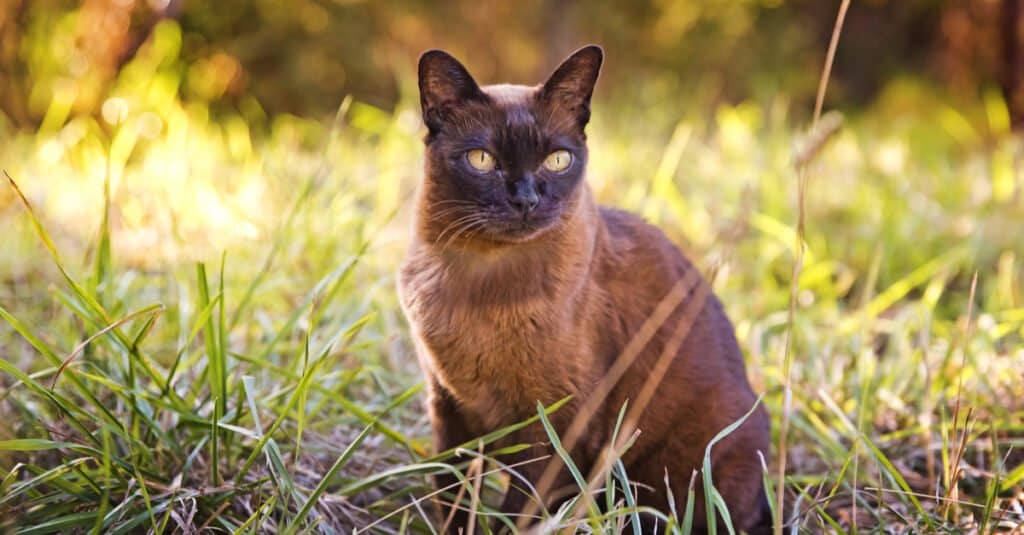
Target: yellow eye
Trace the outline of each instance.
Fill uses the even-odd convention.
[[[572,161],[572,154],[566,150],[558,150],[548,155],[543,164],[546,169],[553,172],[562,172],[569,168]]]
[[[486,151],[481,149],[475,149],[467,152],[466,157],[467,162],[475,169],[479,171],[490,171],[494,169],[496,164],[494,157]]]

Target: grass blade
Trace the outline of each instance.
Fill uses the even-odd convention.
[[[292,522],[286,526],[283,532],[287,535],[292,535],[297,529],[300,523],[304,522],[309,513],[315,505],[321,495],[323,495],[329,483],[354,453],[359,446],[369,434],[373,426],[367,426],[363,430],[348,446],[323,476],[320,482],[299,510]]]

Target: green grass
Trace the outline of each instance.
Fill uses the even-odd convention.
[[[137,60],[149,77],[124,81],[114,93],[128,108],[118,124],[61,116],[59,102],[38,132],[15,132],[0,124],[0,163],[25,195],[26,205],[11,184],[0,187],[0,417],[0,529],[15,532],[181,532],[193,527],[235,533],[352,531],[427,533],[442,527],[432,515],[429,476],[453,463],[469,469],[461,495],[482,516],[492,516],[502,470],[484,462],[476,443],[437,456],[430,450],[419,373],[393,289],[395,268],[404,250],[422,150],[413,93],[391,113],[346,99],[333,122],[285,116],[267,118],[251,102],[236,113],[179,101],[167,90],[176,75],[144,52]],[[955,109],[927,88],[899,81],[868,110],[852,114],[808,167],[806,246],[793,325],[792,406],[786,484],[798,531],[852,531],[899,524],[920,531],[1009,530],[1023,523],[1024,449],[1024,145],[1006,133],[1005,107],[991,94],[976,107]],[[778,430],[797,211],[793,145],[802,139],[802,123],[786,99],[711,108],[655,89],[643,98],[600,101],[591,130],[591,182],[600,199],[640,213],[663,228],[708,272],[736,327],[753,381]],[[627,521],[636,514],[623,464],[610,462],[598,478],[574,472],[590,493],[549,514],[549,525],[632,533]],[[663,520],[685,533],[694,512],[664,510]],[[770,468],[765,475],[768,489],[780,484]]]

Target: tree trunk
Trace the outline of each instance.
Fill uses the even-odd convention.
[[[1001,30],[1002,50],[1002,89],[1009,111],[1012,128],[1016,131],[1024,131],[1024,28],[1024,0],[1003,0],[1002,7],[1002,26]]]

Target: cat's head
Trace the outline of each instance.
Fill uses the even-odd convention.
[[[424,121],[428,129],[426,140],[426,172],[420,218],[429,239],[442,243],[473,240],[497,243],[516,243],[532,240],[559,226],[579,198],[587,160],[585,127],[590,117],[590,100],[603,58],[601,47],[590,45],[575,52],[558,67],[544,83],[534,86],[506,85],[478,86],[465,67],[450,55],[437,49],[424,53],[419,62],[419,87]]]

